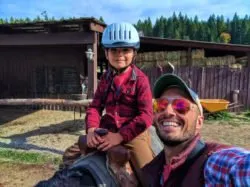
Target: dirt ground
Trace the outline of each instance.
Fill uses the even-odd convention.
[[[81,133],[85,133],[83,120],[84,115],[80,116],[79,112],[75,112],[75,120],[73,111],[68,112],[58,111],[42,110],[36,111],[20,109],[6,109],[0,108],[0,147],[9,148],[23,149],[27,151],[35,151],[44,152],[61,155],[65,149],[76,141],[79,134]],[[57,167],[49,163],[42,165],[20,164],[0,161],[0,187],[19,187],[26,186],[24,187],[34,186],[38,181],[46,179],[52,176],[56,170]],[[227,144],[230,144],[244,147],[250,149],[250,122],[239,121],[221,122],[211,122],[209,121],[204,124],[202,135],[205,140],[216,141]]]
[[[17,164],[6,162],[8,163],[0,162],[0,187],[23,187],[34,186],[38,181],[47,179],[51,177],[56,170],[54,166],[52,165],[46,164],[42,165],[26,164]]]

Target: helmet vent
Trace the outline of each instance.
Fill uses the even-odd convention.
[[[119,30],[119,38],[121,41],[122,37],[122,32],[123,31]]]
[[[131,31],[129,31],[129,39],[131,39]]]
[[[126,31],[124,29],[124,38],[126,41],[127,38]]]
[[[111,41],[112,35],[111,37],[112,34],[110,30],[109,34],[109,38]]]
[[[116,32],[114,32],[114,40],[116,40]]]

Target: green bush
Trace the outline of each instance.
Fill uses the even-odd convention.
[[[250,118],[250,110],[249,110],[245,112],[244,115],[245,117]]]
[[[208,120],[228,120],[232,119],[232,117],[229,112],[225,111],[218,111],[220,112],[210,113],[208,114],[206,118]]]

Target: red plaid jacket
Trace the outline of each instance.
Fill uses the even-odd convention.
[[[105,128],[113,132],[119,132],[122,136],[125,143],[131,140],[144,131],[152,124],[153,115],[152,106],[152,95],[148,78],[143,72],[136,67],[137,66],[132,65],[132,70],[131,77],[124,82],[121,86],[120,89],[116,89],[113,83],[113,74],[110,70],[104,73],[99,83],[92,102],[88,108],[86,114],[85,120],[87,129],[92,127],[99,128],[97,127]],[[106,113],[102,118],[102,113],[105,108]]]

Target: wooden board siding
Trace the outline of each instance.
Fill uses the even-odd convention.
[[[57,96],[61,94],[77,93],[81,93],[81,89],[79,81],[79,74],[84,72],[84,67],[85,55],[82,47],[77,47],[70,46],[66,47],[22,47],[0,48],[0,98],[11,98],[44,97],[49,94],[52,95]],[[77,90],[77,85],[79,86]]]
[[[0,34],[0,46],[17,46],[38,45],[63,45],[86,44],[90,44],[94,42],[94,32],[69,32],[67,33],[50,33],[24,34],[14,34],[16,35],[10,34],[8,35],[4,34]]]

